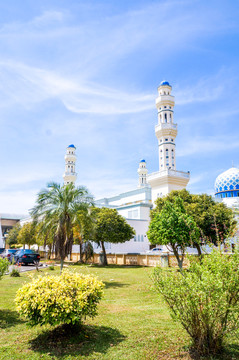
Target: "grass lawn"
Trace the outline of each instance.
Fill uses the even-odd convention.
[[[167,307],[153,290],[150,278],[151,268],[110,266],[106,268],[94,266],[83,266],[73,266],[78,271],[86,274],[91,273],[96,274],[105,284],[105,295],[99,306],[99,315],[93,320],[88,319],[80,329],[74,329],[70,332],[64,326],[55,328],[45,326],[30,328],[24,320],[20,319],[15,309],[14,299],[16,291],[24,282],[29,281],[27,274],[22,274],[20,278],[12,278],[5,275],[0,282],[0,360],[69,359],[135,360],[174,359],[196,359],[196,355],[189,352],[190,340],[186,333],[179,324],[171,319]],[[225,354],[217,358],[226,360],[239,359],[239,340],[235,338],[229,338]],[[57,274],[59,269],[47,272]]]

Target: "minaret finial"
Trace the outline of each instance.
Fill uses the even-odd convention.
[[[63,175],[64,183],[64,185],[67,185],[71,183],[75,183],[77,176],[76,172],[75,171],[76,156],[75,153],[76,147],[72,144],[68,146],[67,149],[65,157],[65,171]]]

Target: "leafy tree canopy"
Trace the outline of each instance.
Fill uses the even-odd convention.
[[[171,191],[170,194],[165,197],[157,199],[155,203],[156,205],[155,209],[152,210],[151,215],[151,219],[153,219],[155,215],[161,211],[167,201],[173,203],[176,197],[180,197],[183,201],[184,207],[188,215],[192,216],[197,225],[200,230],[200,235],[201,241],[206,241],[215,244],[219,241],[221,242],[225,239],[230,236],[234,233],[236,226],[236,222],[232,210],[228,208],[225,204],[220,202],[216,202],[212,197],[206,194],[202,194],[198,195],[191,194],[185,189],[178,191]]]
[[[103,207],[104,208],[95,208],[94,210],[96,217],[95,230],[94,241],[101,244],[104,256],[104,265],[107,265],[107,259],[104,244],[104,242],[117,243],[123,243],[132,239],[135,233],[134,229],[130,226],[122,216],[118,214],[118,212],[114,209],[107,208]]]
[[[10,247],[15,245],[18,244],[18,236],[21,228],[20,223],[17,223],[9,232],[7,237],[6,240],[7,243]]]
[[[23,224],[22,227],[21,226],[18,236],[18,242],[19,244],[23,244],[25,247],[26,243],[28,246],[35,244],[36,244],[37,240],[36,239],[35,224],[31,222],[30,222]]]
[[[172,201],[165,201],[160,212],[159,211],[155,212],[150,223],[148,232],[147,233],[149,240],[152,244],[157,244],[168,245],[171,247],[178,262],[179,267],[182,268],[186,247],[191,246],[195,243],[199,242],[200,233],[197,225],[192,216],[187,214],[181,198],[176,196]]]

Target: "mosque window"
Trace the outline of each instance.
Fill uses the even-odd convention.
[[[168,152],[168,149],[166,149],[166,152]]]
[[[134,240],[136,243],[137,240],[136,235],[134,235]]]
[[[169,109],[171,109],[171,106],[169,106]]]
[[[165,112],[165,122],[167,122],[167,114]]]
[[[173,139],[170,140],[173,142]]]
[[[169,156],[166,156],[166,158],[169,158]]]
[[[166,92],[164,92],[164,95],[166,95]]]
[[[164,106],[165,110],[167,107],[168,106]]]
[[[172,167],[174,167],[174,164],[172,164]]]
[[[144,240],[143,235],[141,235],[141,242],[145,241]]]
[[[162,152],[162,150],[159,151]]]
[[[140,242],[140,235],[138,235],[138,242]]]
[[[168,141],[168,138],[165,138],[165,141]]]

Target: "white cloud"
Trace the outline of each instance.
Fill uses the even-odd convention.
[[[70,78],[67,78],[52,71],[48,71],[43,69],[32,67],[11,61],[7,62],[0,61],[0,91],[6,96],[12,99],[12,102],[20,103],[23,106],[28,107],[48,99],[59,98],[68,110],[75,113],[110,114],[116,114],[135,113],[147,110],[153,108],[153,96],[148,94],[134,94],[113,89],[97,84],[78,81],[77,82]]]

